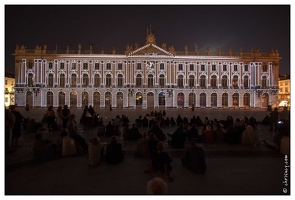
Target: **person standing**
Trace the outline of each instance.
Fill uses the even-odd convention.
[[[21,137],[22,129],[22,125],[24,118],[18,110],[17,112],[17,108],[16,105],[12,105],[11,107],[11,111],[12,113],[15,117],[15,122],[13,126],[12,133],[12,145],[13,147],[17,147],[19,146],[18,142],[20,137]]]
[[[66,129],[67,128],[67,124],[69,120],[69,116],[71,115],[70,108],[69,110],[67,105],[64,105],[64,108],[62,110],[62,116],[63,124],[62,122],[63,129]]]
[[[273,131],[273,126],[274,128],[274,130],[277,131],[278,127],[278,123],[277,125],[278,121],[279,113],[277,108],[273,108],[275,109],[270,113],[270,131]]]
[[[55,117],[55,113],[53,109],[53,106],[49,106],[46,115],[47,113],[48,127],[48,131],[51,131],[55,129],[56,128],[55,124],[56,126]]]
[[[15,117],[9,109],[5,108],[5,149],[7,154],[10,150],[11,152],[12,138],[12,132],[13,126],[15,122]]]
[[[62,128],[63,121],[62,114],[62,107],[60,106],[58,106],[56,113],[56,121],[58,130],[61,130]]]

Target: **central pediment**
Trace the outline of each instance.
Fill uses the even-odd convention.
[[[154,44],[150,43],[149,43],[129,53],[128,56],[155,56],[159,55],[164,56],[174,56],[173,54],[167,51],[162,48],[161,48]]]

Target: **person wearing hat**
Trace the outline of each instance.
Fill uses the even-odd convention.
[[[149,173],[153,171],[159,171],[164,172],[167,174],[168,180],[172,182],[173,180],[173,179],[170,175],[170,170],[172,169],[171,165],[172,159],[168,154],[167,152],[163,152],[163,145],[160,141],[157,145],[157,152],[152,155],[150,161],[149,169],[145,170],[144,173]]]

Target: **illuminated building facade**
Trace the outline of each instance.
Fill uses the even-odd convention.
[[[279,77],[279,85],[278,102],[279,106],[281,105],[286,106],[290,106],[290,76],[286,75],[284,76]]]
[[[5,73],[5,86],[4,84],[5,90],[5,107],[8,107],[10,105],[14,105],[14,87],[15,81],[14,74],[6,72]]]
[[[268,53],[261,53],[259,49],[245,54],[241,48],[239,52],[232,52],[230,47],[227,52],[221,52],[219,47],[217,52],[211,52],[209,46],[205,52],[200,52],[198,48],[193,51],[189,51],[186,45],[183,51],[176,51],[173,46],[169,47],[164,43],[160,46],[157,45],[155,35],[151,32],[147,35],[145,45],[135,44],[135,48],[127,44],[125,51],[117,51],[116,46],[110,52],[104,49],[94,50],[91,44],[87,50],[83,50],[80,44],[77,50],[71,50],[69,44],[65,50],[59,50],[56,45],[56,50],[48,50],[46,44],[42,47],[38,46],[34,49],[26,49],[23,44],[21,47],[17,46],[14,54],[15,58],[15,72],[16,76],[15,95],[16,101],[19,106],[42,107],[66,105],[72,108],[80,108],[86,105],[92,105],[96,108],[107,108],[111,106],[115,108],[187,108],[191,107],[202,108],[260,108],[277,104],[279,62],[280,58],[278,52],[273,50]]]

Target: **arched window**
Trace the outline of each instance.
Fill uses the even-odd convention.
[[[106,77],[106,87],[110,87],[112,84],[112,79],[110,74],[107,74]]]
[[[99,74],[95,74],[94,79],[94,87],[100,87],[101,82],[100,75]]]
[[[238,88],[238,76],[236,75],[234,75],[232,81],[232,85],[235,89]]]
[[[201,93],[200,96],[200,107],[206,107],[206,93]]]
[[[71,87],[76,87],[77,85],[77,75],[76,74],[72,74],[71,77]]]
[[[34,83],[33,82],[33,74],[29,73],[28,76],[27,81],[28,87],[32,87]]]
[[[136,77],[136,87],[142,87],[142,77],[139,73]]]
[[[245,89],[249,88],[249,80],[248,76],[244,76],[244,87]]]
[[[183,75],[179,75],[177,80],[177,84],[179,88],[183,88],[184,87],[183,80],[184,82],[183,78]]]
[[[77,93],[74,91],[73,90],[70,94],[70,108],[74,108],[77,107]]]
[[[192,88],[195,86],[195,79],[193,75],[190,75],[189,78],[189,87]]]
[[[232,102],[233,106],[239,106],[239,94],[238,93],[234,93],[232,97]]]
[[[179,93],[177,97],[177,101],[178,107],[184,107],[184,93]]]
[[[99,108],[100,106],[100,93],[98,92],[94,92],[93,95],[93,105],[95,108]]]
[[[249,93],[245,93],[243,98],[244,102],[243,101],[244,105],[245,106],[250,106],[250,94]]]
[[[59,87],[65,87],[65,74],[60,74],[59,83]]]
[[[157,100],[159,100],[158,104],[160,105],[158,106],[165,106],[165,93],[164,92],[160,92],[159,95],[159,99]]]
[[[222,106],[224,107],[228,107],[228,93],[223,93],[222,96]]]
[[[49,74],[48,77],[48,87],[53,87],[53,74]]]
[[[58,99],[59,103],[58,101],[58,105],[63,107],[65,104],[65,93],[63,92],[59,92]]]
[[[267,84],[267,80],[266,76],[263,76],[262,79],[261,86],[262,88],[266,88]]]
[[[163,74],[162,73],[159,77],[159,85],[162,87],[164,87],[165,83],[165,78]]]
[[[88,93],[86,92],[82,92],[82,105],[83,109],[87,104],[88,106]]]
[[[200,86],[201,88],[205,88],[206,86],[206,76],[204,75],[203,74],[200,78]]]
[[[212,88],[216,88],[217,86],[217,79],[216,75],[212,75],[211,78],[211,82],[210,80],[211,84],[210,82]]]
[[[53,106],[53,93],[51,92],[47,92],[47,108],[49,106]]]
[[[228,76],[224,75],[222,77],[222,86],[223,88],[227,88],[228,86],[228,82],[227,77]]]
[[[216,93],[212,93],[211,96],[211,107],[217,107],[217,94]]]
[[[121,74],[119,74],[118,77],[117,87],[121,88],[123,85],[123,75]]]
[[[143,97],[141,92],[137,92],[136,95],[136,106],[142,106],[143,98]]]
[[[89,84],[89,79],[87,74],[83,74],[82,81],[82,87],[87,87]],[[85,64],[85,63],[84,62],[84,64]],[[86,62],[86,64],[87,64],[87,63]]]
[[[148,76],[148,87],[153,87],[154,83],[153,80],[153,76],[154,75],[150,74]]]

